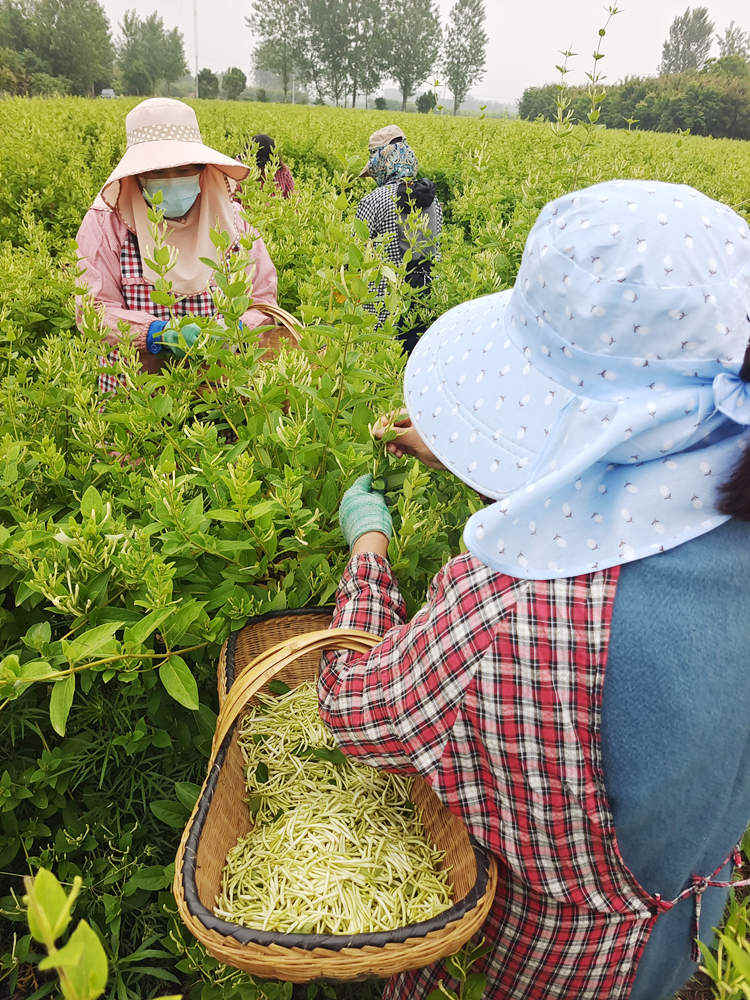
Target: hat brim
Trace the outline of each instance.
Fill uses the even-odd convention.
[[[127,148],[123,156],[102,187],[100,193],[106,204],[111,208],[115,208],[119,194],[120,180],[154,170],[160,170],[189,165],[194,163],[215,166],[236,184],[245,179],[250,174],[250,167],[200,142],[191,141],[158,139],[139,143]]]
[[[447,312],[422,336],[407,365],[404,382],[404,399],[414,427],[438,459],[461,480],[481,494],[497,500],[530,483],[558,422],[559,415],[575,394],[534,368],[508,334],[507,316],[512,290],[469,301]]]

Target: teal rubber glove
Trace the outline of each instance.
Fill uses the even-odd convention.
[[[339,519],[342,532],[350,548],[354,545],[358,538],[369,532],[380,532],[390,539],[393,531],[392,519],[382,493],[372,490],[372,476],[368,474],[359,477],[343,496],[339,511]]]
[[[173,354],[180,359],[185,357],[185,351],[182,346],[182,339],[188,348],[192,347],[200,335],[200,329],[197,324],[189,323],[184,326],[178,331],[168,327],[164,329],[157,339]]]

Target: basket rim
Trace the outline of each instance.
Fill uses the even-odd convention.
[[[243,627],[230,633],[226,643],[227,654],[225,658],[225,694],[228,693],[235,679],[235,668],[234,655],[239,635],[245,628],[278,618],[291,617],[305,617],[324,612],[334,614],[335,604],[327,604],[308,608],[279,610],[270,611],[248,619]]]
[[[348,935],[294,934],[249,928],[219,918],[201,903],[197,890],[196,873],[197,850],[200,837],[235,728],[236,722],[223,741],[216,755],[214,764],[198,799],[185,843],[182,873],[182,885],[185,903],[190,915],[208,930],[233,939],[240,943],[312,951],[321,947],[335,952],[346,949],[372,947],[382,948],[389,944],[399,943],[433,934],[462,919],[479,905],[486,893],[490,877],[490,862],[486,853],[469,834],[477,870],[477,877],[470,891],[451,907],[432,919],[386,931]],[[239,631],[231,633],[226,643],[226,658],[227,691],[232,686],[235,670],[234,661]],[[269,612],[249,620],[244,627],[275,617],[287,616],[290,612]],[[318,607],[290,613],[300,615],[316,613],[327,609]]]

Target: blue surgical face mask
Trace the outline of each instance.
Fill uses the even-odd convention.
[[[181,218],[189,211],[200,193],[200,175],[191,176],[168,178],[146,178],[143,182],[143,192],[146,199],[149,203],[153,202],[154,197],[159,190],[163,193],[160,207],[166,218],[174,219]]]

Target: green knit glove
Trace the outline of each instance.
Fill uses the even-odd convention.
[[[159,339],[164,346],[178,358],[185,358],[185,351],[182,346],[182,341],[189,349],[193,346],[200,334],[200,329],[197,324],[189,323],[182,327],[179,331],[175,330],[170,327],[166,327],[160,335]]]
[[[393,525],[383,494],[372,490],[372,475],[361,475],[343,496],[339,511],[339,519],[342,532],[350,548],[362,534],[370,532],[380,532],[390,539],[392,535]]]

